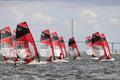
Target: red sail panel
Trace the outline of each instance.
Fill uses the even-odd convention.
[[[94,33],[92,35],[92,43],[93,45],[104,46],[101,40],[100,33],[98,32]]]
[[[36,45],[35,46],[35,42],[31,32],[30,31],[26,22],[23,22],[17,25],[16,34],[16,41],[25,41],[31,43],[33,45],[35,53],[35,57],[37,57],[40,61],[39,56]]]
[[[11,31],[9,26],[5,27],[5,28],[1,30],[1,38],[0,38],[2,43],[3,43],[13,46],[12,35],[11,36]]]
[[[64,40],[63,36],[60,36],[59,38],[61,46],[63,47],[61,48],[64,48],[65,55],[63,56],[66,57],[67,53],[67,52]]]
[[[5,28],[1,30],[1,35],[0,39],[2,44],[4,45],[5,44],[6,45],[7,44],[9,48],[9,49],[6,50],[5,48],[5,53],[2,53],[6,56],[3,56],[3,60],[6,62],[8,60],[10,59],[8,58],[14,58],[15,63],[17,60],[18,62],[18,59],[16,55],[16,52],[14,50],[13,41],[11,31],[9,26],[5,27]],[[6,52],[9,50],[10,51],[10,55],[9,52]],[[8,57],[8,55],[9,55],[9,56]]]
[[[54,56],[54,50],[53,46],[52,41],[49,30],[47,29],[48,30],[43,30],[41,34],[40,43],[46,44],[50,46],[52,51],[52,53],[49,58],[49,61],[53,61],[51,60]]]
[[[52,37],[52,41],[53,45],[58,46],[61,51],[60,55],[60,59],[64,58],[61,56],[64,55],[63,52],[62,47],[59,40],[58,36],[56,32],[52,32],[51,37],[52,35],[51,39]]]
[[[92,53],[92,57],[95,57],[95,51],[93,47],[92,41],[92,37],[91,36],[87,36],[85,41],[86,47],[87,45],[90,49],[91,47]]]
[[[113,58],[112,57],[110,50],[110,48],[108,44],[107,40],[103,32],[102,34],[100,34],[102,40],[105,47],[106,46],[108,50],[109,55],[108,53],[107,57],[109,59]],[[107,50],[106,49],[106,51],[107,51]]]
[[[76,56],[80,56],[80,52],[77,45],[74,37],[70,38],[69,41],[68,46],[74,48],[78,49],[77,50],[77,52]]]
[[[103,48],[104,52],[104,56],[102,57],[107,58],[107,56],[104,44],[101,37],[99,32],[97,32],[93,34],[92,37],[92,44],[97,46],[101,46]]]
[[[85,43],[88,47],[92,47],[93,46],[92,43],[92,37],[91,36],[87,36],[85,42]]]

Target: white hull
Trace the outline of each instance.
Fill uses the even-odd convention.
[[[53,61],[51,62],[68,62],[68,60],[62,60],[58,59]]]
[[[105,59],[99,60],[104,62],[111,61],[115,61],[115,59],[113,58],[109,59]]]
[[[30,65],[39,64],[46,64],[47,62],[46,61],[42,61],[38,62],[35,60],[34,60],[30,63],[26,65]]]
[[[97,57],[92,57],[91,59],[96,60],[100,59]]]
[[[15,62],[11,60],[9,60],[5,62],[1,61],[0,62],[0,63],[7,64],[8,63],[12,64],[19,63],[17,64],[21,63],[21,64],[25,62],[23,61],[19,61]]]

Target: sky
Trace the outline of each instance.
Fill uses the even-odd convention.
[[[86,36],[93,35],[91,34],[98,31],[105,34],[108,41],[109,42],[115,42],[120,43],[120,0],[9,0],[0,0],[0,29],[4,28],[4,27],[9,25],[13,31],[14,29],[15,31],[17,24],[18,24],[25,21],[27,22],[35,40],[38,41],[40,40],[41,31],[49,28],[50,32],[56,31],[60,37],[62,35],[67,42],[70,37],[71,37],[71,22],[73,18],[73,34],[77,42],[78,41],[84,41]],[[79,44],[79,47],[82,48],[82,45],[84,44]],[[120,50],[120,45],[118,47]]]

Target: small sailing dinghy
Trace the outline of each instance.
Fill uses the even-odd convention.
[[[5,27],[5,28],[1,30],[0,35],[1,35],[0,39],[1,47],[1,53],[3,57],[3,63],[14,63],[18,62],[18,60],[15,49],[14,48],[12,36],[11,31],[9,26]]]
[[[59,39],[63,52],[64,55],[63,56],[65,59],[67,56],[67,52],[64,40],[63,36],[59,36]]]
[[[103,33],[101,34],[99,32],[97,32],[92,35],[92,43],[94,45],[94,47],[98,47],[98,46],[102,48],[103,51],[104,52],[100,53],[100,56],[102,54],[102,56],[99,57],[99,59],[100,61],[114,61],[114,59],[112,57],[108,43],[108,44],[104,34]],[[98,54],[98,52],[95,53]],[[103,53],[103,54],[102,53]]]
[[[58,37],[57,32],[52,32],[51,35],[51,37],[54,49],[54,56],[57,57],[56,60],[52,61],[55,62],[69,62],[66,60],[64,60],[64,53],[62,47],[62,46]]]
[[[81,59],[80,56],[80,52],[77,45],[74,37],[73,37],[71,38],[70,38],[68,43],[69,51],[68,55],[70,59],[74,60],[77,59]]]
[[[96,56],[95,52],[94,47],[92,43],[92,37],[91,36],[87,36],[85,42],[85,43],[87,47],[87,55],[90,55],[91,57],[91,59],[96,59],[94,60],[100,59]]]
[[[55,59],[54,54],[54,49],[52,41],[49,30],[47,30],[49,29],[43,30],[41,34],[40,43],[40,53],[41,57],[45,58],[42,60],[50,61],[50,62],[54,60]]]
[[[103,43],[106,51],[107,59],[103,59],[100,61],[115,61],[115,60],[112,56],[109,45],[108,44],[107,40],[104,34],[105,33],[101,33],[100,35]]]
[[[28,55],[24,58],[25,64],[29,64],[33,62],[33,64],[34,64],[33,60],[37,60],[38,64],[40,60],[36,45],[33,37],[31,32],[30,31],[26,22],[21,22],[23,23],[18,24],[16,30],[16,42],[21,44],[21,41],[24,45],[24,48],[26,44],[26,46],[25,50],[26,50],[24,54],[26,54]],[[33,50],[33,51],[32,53],[29,45],[28,47],[28,44],[32,46]],[[24,56],[23,54],[22,57]],[[27,50],[28,48],[28,52]],[[24,50],[23,51],[24,53]],[[19,53],[18,54],[19,56]]]

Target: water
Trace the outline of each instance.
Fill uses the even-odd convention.
[[[50,62],[46,64],[32,65],[23,65],[15,66],[12,64],[0,64],[0,80],[120,80],[120,55],[114,55],[114,57],[116,60],[117,61],[109,62],[102,62],[94,60],[91,60],[89,56],[85,55],[82,55],[83,59],[81,60],[69,61],[69,63],[52,63]]]

